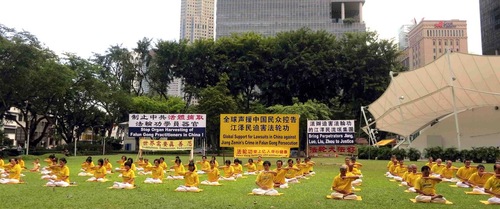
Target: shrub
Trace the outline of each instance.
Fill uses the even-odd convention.
[[[483,158],[486,162],[487,163],[495,163],[500,156],[500,149],[499,149],[495,147],[491,146],[489,147],[485,147],[484,151],[485,151]]]
[[[440,158],[442,157],[444,152],[442,147],[429,147],[424,149],[425,157],[426,158],[432,157],[434,159]]]
[[[421,158],[421,153],[418,149],[412,148],[411,147],[408,151],[408,157],[410,160],[411,161],[416,161]]]
[[[400,148],[396,149],[395,149],[391,151],[391,155],[395,155],[397,159],[405,159],[407,156],[406,150],[402,149],[398,149]]]
[[[453,147],[450,148],[447,148],[445,149],[442,157],[441,157],[444,163],[445,160],[450,160],[454,162],[455,161],[460,158],[460,153],[457,148]]]
[[[482,163],[483,159],[486,154],[486,150],[485,147],[473,147],[471,151],[470,149],[470,159],[475,163]]]
[[[362,145],[364,146],[358,146],[358,158],[361,159],[375,159],[377,156],[378,148],[376,147],[371,146],[367,145]]]
[[[463,162],[468,159],[472,159],[473,152],[472,154],[471,150],[464,150],[466,149],[460,151],[460,161]]]
[[[391,148],[387,147],[380,147],[377,152],[377,159],[380,160],[389,160],[391,156]]]

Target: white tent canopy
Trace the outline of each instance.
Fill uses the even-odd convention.
[[[500,56],[484,56],[455,53],[450,53],[423,67],[412,71],[398,73],[391,81],[390,85],[380,98],[368,106],[369,111],[375,119],[371,124],[376,123],[377,129],[405,136],[409,136],[435,120],[451,114],[473,108],[489,106],[500,106]]]

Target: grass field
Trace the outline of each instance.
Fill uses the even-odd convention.
[[[317,209],[326,208],[401,208],[492,208],[498,206],[482,205],[478,200],[487,200],[488,196],[484,195],[467,195],[463,192],[471,189],[450,188],[448,183],[440,183],[437,188],[438,192],[454,203],[453,205],[413,203],[408,200],[415,197],[415,193],[404,193],[404,187],[400,187],[394,182],[390,182],[384,175],[387,161],[368,161],[358,160],[364,165],[362,171],[364,176],[363,180],[362,191],[356,193],[363,197],[363,201],[343,201],[327,199],[324,197],[329,194],[333,177],[338,174],[338,166],[334,164],[343,162],[343,158],[317,158],[313,159],[317,164],[314,169],[317,175],[299,184],[293,184],[289,189],[278,189],[283,195],[274,197],[266,196],[254,196],[248,195],[255,186],[255,176],[251,176],[245,179],[239,179],[235,182],[222,182],[224,186],[199,186],[205,191],[198,193],[190,193],[174,192],[175,188],[184,183],[182,180],[172,181],[164,180],[163,184],[154,185],[142,183],[147,176],[137,176],[136,181],[138,188],[131,190],[121,190],[107,189],[116,180],[121,180],[116,173],[110,175],[111,182],[97,183],[84,181],[90,177],[81,177],[77,176],[80,169],[80,165],[87,157],[67,157],[71,173],[70,180],[77,183],[76,187],[58,188],[43,187],[46,181],[40,179],[40,173],[24,172],[26,183],[17,185],[0,185],[0,208],[104,208],[108,209],[117,208],[200,208],[204,209],[211,208],[313,208]],[[120,155],[104,156],[110,158],[115,168]],[[164,156],[169,167],[174,156]],[[182,162],[187,162],[188,156],[181,156]],[[30,169],[32,160],[26,160],[26,164]],[[492,165],[485,165],[488,171],[492,171]],[[206,180],[206,175],[200,175],[200,181]],[[161,156],[145,156],[151,160]],[[95,162],[103,156],[93,156]],[[276,159],[270,159],[274,168]],[[426,162],[417,162],[417,166],[421,166]],[[218,157],[218,162],[222,164],[222,157]],[[462,166],[459,162],[454,166]],[[40,156],[42,160],[47,156]],[[202,157],[196,157],[198,161]],[[247,159],[242,159],[244,163]],[[42,161],[42,166],[46,165]]]

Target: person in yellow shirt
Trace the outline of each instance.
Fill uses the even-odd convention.
[[[133,162],[132,162],[128,160],[124,164],[124,169],[122,172],[122,182],[114,182],[113,186],[112,187],[116,189],[129,189],[134,187],[135,177],[135,173],[132,169]]]
[[[98,161],[98,165],[91,168],[94,170],[94,176],[88,179],[87,181],[90,182],[103,182],[107,181],[106,178],[107,170],[106,172],[106,167],[104,167],[104,161],[103,159],[99,159]]]
[[[29,172],[38,172],[40,171],[40,167],[41,167],[39,158],[36,158],[33,163],[33,168],[29,170],[31,171]]]
[[[457,167],[453,166],[452,167],[452,162],[449,160],[446,161],[446,166],[441,170],[440,177],[441,178],[443,182],[456,182],[460,181],[458,179],[453,177],[455,173],[458,169]]]
[[[304,177],[303,173],[304,171],[304,165],[301,160],[300,158],[296,158],[295,165],[299,170],[296,173],[295,177],[296,179],[300,179]]]
[[[206,185],[220,185],[220,183],[218,181],[220,177],[220,173],[218,168],[216,167],[215,162],[216,161],[212,160],[210,162],[210,169],[206,172],[208,177],[207,180],[202,181],[201,184]]]
[[[168,181],[169,180],[173,180],[184,179],[184,178],[183,174],[185,173],[185,169],[180,158],[176,158],[175,161],[174,166],[171,167],[172,170],[173,168],[174,174],[172,175],[167,176]]]
[[[104,167],[105,167],[108,174],[114,173],[113,172],[112,165],[109,160],[108,158],[104,158]]]
[[[206,171],[210,170],[210,164],[208,160],[207,162],[207,158],[206,156],[202,156],[202,161],[199,161],[196,163],[201,165],[201,170],[197,171],[198,174],[205,174],[206,172]]]
[[[160,167],[162,167],[162,169],[166,172],[168,168],[167,162],[166,164],[164,157],[160,157]]]
[[[140,175],[145,175],[152,174],[153,166],[149,161],[149,159],[145,158],[147,159],[143,159],[143,162],[141,163],[142,167],[142,170],[137,173]],[[139,170],[139,168],[136,169]]]
[[[395,171],[395,170],[398,166],[398,160],[396,159],[395,158],[389,168],[389,175],[387,175],[387,177],[392,178],[394,178],[396,176]]]
[[[402,184],[408,187],[408,191],[415,193],[416,193],[415,187],[415,183],[416,179],[417,179],[422,176],[422,173],[418,172],[417,171],[417,166],[414,164],[410,165],[410,167],[411,171],[408,174],[404,183],[403,181]]]
[[[252,193],[258,195],[267,195],[271,196],[278,195],[278,191],[274,189],[274,177],[275,177],[277,173],[273,171],[270,170],[271,163],[268,161],[264,161],[263,166],[264,166],[264,170],[258,174],[258,175],[255,182],[258,187],[252,190]]]
[[[356,161],[356,157],[352,156],[351,159],[350,158],[352,164],[354,164],[354,167],[359,170],[361,171],[362,164]]]
[[[485,193],[487,193],[493,196],[494,197],[489,198],[488,201],[489,203],[496,204],[500,204],[500,163],[496,163],[493,168],[494,168],[495,175],[488,179],[484,186],[485,190]]]
[[[252,161],[254,160],[250,158],[249,160],[248,158],[248,163],[243,166],[247,167],[247,171],[243,174],[246,175],[256,175],[256,169],[257,171],[256,164]]]
[[[430,167],[428,166],[424,166],[421,168],[422,174],[422,176],[416,179],[415,182],[415,189],[418,194],[415,199],[418,202],[446,203],[446,199],[443,196],[436,193],[436,189],[435,188],[436,184],[440,182],[441,180],[440,178],[430,177]]]
[[[22,169],[26,169],[25,162],[20,155],[18,158],[17,156],[17,159],[18,163],[21,168]]]
[[[10,160],[10,164],[11,164],[10,168],[5,170],[4,173],[8,175],[8,177],[0,179],[0,184],[16,184],[20,182],[21,180],[21,172],[22,168],[21,167],[18,163],[17,159],[14,158]]]
[[[242,164],[242,160],[241,162],[240,160],[236,158],[233,162],[234,164],[232,165],[234,169],[234,177],[237,178],[241,178],[243,174],[243,168],[241,164]]]
[[[60,169],[60,167],[58,163],[58,158],[55,157],[51,159],[53,160],[52,165],[50,165],[47,169],[48,173],[47,173],[44,175],[42,175],[41,179],[48,180],[53,180],[57,178],[57,175]],[[42,174],[44,174],[43,171]]]
[[[126,157],[128,156],[123,155],[122,157],[121,155],[121,159],[117,161],[118,167],[114,170],[119,171],[124,170],[125,168],[125,166],[124,165],[128,158]]]
[[[262,158],[263,157],[259,155],[257,161],[256,163],[255,161],[256,167],[256,172],[260,172],[260,171],[264,170],[263,162]]]
[[[143,182],[146,183],[157,184],[161,184],[164,177],[164,172],[162,167],[160,167],[160,161],[159,159],[155,159],[154,162],[154,167],[151,167],[152,178],[145,178],[147,179]]]
[[[67,160],[65,158],[61,158],[60,160],[59,158],[59,164],[57,167],[59,168],[54,168],[57,166],[51,166],[53,171],[56,170],[57,172],[56,176],[58,176],[53,180],[49,180],[49,182],[47,182],[46,186],[53,187],[66,187],[70,185],[70,181],[69,177],[70,173],[69,167],[65,164],[67,164]]]
[[[352,181],[353,181],[359,178],[359,176],[348,174],[347,169],[348,171],[348,166],[344,164],[340,168],[340,174],[334,177],[331,188],[333,191],[331,194],[332,198],[337,199],[357,199],[357,195],[355,195],[352,191],[352,185],[351,187]]]
[[[314,168],[315,162],[311,160],[311,157],[310,156],[305,159],[307,159],[306,163],[307,163],[309,168],[308,175],[308,176],[312,176],[316,174],[314,171]]]
[[[95,171],[91,168],[95,167],[94,163],[92,161],[92,157],[89,156],[86,160],[86,161],[81,164],[81,172],[77,174],[79,175],[77,176],[93,176],[93,171]]]
[[[390,160],[387,164],[387,171],[385,175],[388,177],[392,178],[392,176],[390,172],[390,169],[392,165],[396,162],[397,162],[396,157],[395,155],[392,155]]]
[[[467,159],[466,159],[464,163],[465,165],[459,168],[456,174],[456,177],[460,180],[455,184],[459,187],[464,188],[469,188],[469,184],[467,182],[470,177],[473,173],[477,172],[477,168],[470,165],[471,163],[471,161]]]
[[[467,183],[468,184],[472,187],[473,187],[473,192],[480,193],[485,193],[484,186],[487,180],[495,174],[493,173],[491,173],[485,172],[485,167],[481,164],[477,166],[477,172],[473,173],[468,180]]]
[[[433,157],[430,157],[429,156],[428,161],[425,165],[429,167],[430,168],[432,168],[436,163],[436,161],[435,163]]]
[[[399,159],[398,161],[398,165],[397,166],[394,170],[393,174],[394,178],[394,180],[401,182],[403,180],[402,178],[405,172],[409,171],[408,170],[407,166],[404,165],[404,161],[403,159]]]
[[[447,166],[443,164],[442,165],[442,161],[439,157],[436,161],[436,162],[431,168],[431,176],[434,177],[440,178],[440,174],[442,170]]]
[[[283,168],[283,161],[279,160],[276,162],[277,168],[273,170],[276,174],[273,181],[274,181],[274,187],[279,188],[287,188],[289,187],[287,182],[285,176],[287,172],[287,169]]]
[[[296,173],[301,170],[294,164],[294,163],[292,159],[288,159],[287,164],[288,162],[288,166],[284,169],[287,171],[285,175],[286,181],[286,182],[291,184],[294,183],[300,183],[298,179],[296,177]]]
[[[188,165],[188,171],[183,174],[184,176],[185,183],[184,185],[180,185],[175,191],[184,192],[198,192],[199,190],[198,186],[200,182],[199,183],[199,178],[197,172],[194,171],[195,169],[194,163],[192,162],[191,161]]]
[[[46,159],[44,159],[44,162],[48,163],[47,164],[47,166],[45,166],[42,168],[40,173],[43,175],[47,175],[51,173],[50,166],[53,165],[53,160],[55,157],[55,155],[51,154],[53,155],[48,155],[50,156]]]
[[[224,173],[224,176],[221,176],[219,180],[234,181],[237,179],[234,176],[234,168],[235,167],[231,166],[231,162],[230,160],[226,160],[224,166],[220,166],[219,168],[223,169]]]
[[[358,176],[358,178],[352,181],[352,186],[357,186],[361,185],[362,182],[361,177],[361,172],[353,166],[355,165],[351,163],[348,166],[348,168],[347,173],[353,176]]]
[[[215,167],[218,168],[219,166],[219,165],[218,161],[217,161],[215,156],[213,156],[212,155],[211,160],[215,162]]]
[[[3,158],[0,154],[0,173],[4,171],[4,167],[5,163]]]

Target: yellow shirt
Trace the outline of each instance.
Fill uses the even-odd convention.
[[[134,163],[133,165],[132,163],[130,171],[131,170],[136,171],[136,167]]]
[[[352,171],[348,171],[348,173],[351,173],[353,175],[361,175],[361,173],[357,168],[353,168]]]
[[[184,165],[180,164],[181,165],[174,165],[174,176],[182,176],[185,172],[185,170]]]
[[[234,168],[234,173],[237,174],[241,174],[243,173],[243,169],[241,164],[237,164],[239,165],[232,165]]]
[[[405,167],[403,164],[402,168],[399,164],[395,169],[394,171],[397,176],[401,177],[403,176],[405,172],[407,172],[408,169],[406,165]]]
[[[453,173],[454,175],[455,171],[457,168],[453,166],[452,166],[449,168],[445,167],[441,170],[440,175],[445,178],[449,179],[453,178]]]
[[[415,183],[417,182],[415,182],[418,178],[422,176],[422,174],[420,173],[414,174],[416,173],[411,172],[413,173],[409,173],[406,179],[406,182],[411,184],[411,186],[415,186]]]
[[[264,186],[268,188],[266,189],[272,189],[274,185],[274,181],[273,181],[275,176],[274,174],[269,172],[264,171],[260,173],[259,173],[256,179],[256,182]]]
[[[217,167],[218,169],[219,165],[218,161],[214,161],[216,169]]]
[[[298,168],[300,169],[296,172],[296,176],[300,176],[303,175],[304,171],[305,164],[301,163],[297,163],[295,164],[297,168]]]
[[[297,172],[298,171],[294,169],[298,169],[295,165],[292,167],[288,167],[289,169],[287,171],[285,175],[285,177],[289,179],[291,178],[295,178]]]
[[[301,174],[305,174],[309,173],[309,165],[306,163],[301,163],[300,172]]]
[[[143,167],[147,165],[144,160],[138,160],[140,161],[136,162],[137,166],[145,168]]]
[[[94,173],[94,177],[97,178],[105,178],[107,171],[105,166],[103,166],[96,168],[96,169]]]
[[[124,167],[125,161],[121,160],[120,160],[116,162],[120,165],[120,169],[125,169],[125,165]]]
[[[144,171],[152,171],[153,167],[154,168],[152,164],[149,162],[148,163],[143,165]]]
[[[55,166],[53,165],[55,167],[50,167],[51,173],[52,175],[56,175],[56,177],[61,169],[61,167],[56,165]]]
[[[395,173],[395,171],[398,166],[396,163],[396,165],[394,164],[390,166],[389,169],[389,170],[391,174],[394,173]]]
[[[343,191],[347,193],[351,193],[352,187],[351,182],[355,180],[356,179],[350,179],[348,178],[342,179],[339,173],[336,177],[334,177],[332,185],[332,188]],[[346,176],[353,176],[350,174],[346,173]]]
[[[159,166],[157,167],[151,167],[151,170],[153,179],[158,179],[163,180],[164,176],[163,168]]]
[[[406,182],[407,179],[410,172],[406,171],[403,175],[402,177],[402,181]]]
[[[362,164],[357,162],[354,163],[354,168],[360,169],[362,166]]]
[[[435,195],[436,193],[435,186],[438,182],[437,180],[433,179],[425,179],[422,177],[420,177],[415,180],[415,184],[414,186],[416,190],[420,190],[421,191],[425,194],[430,195]]]
[[[274,178],[274,183],[276,183],[285,184],[286,182],[285,176],[287,172],[287,171],[282,168],[281,169],[277,170],[279,169],[275,169],[273,170],[277,173]]]
[[[49,158],[45,159],[44,158],[44,163],[45,161],[48,165],[48,166],[52,165],[52,160]],[[3,160],[2,159],[2,161],[3,161]]]
[[[432,164],[429,162],[428,161],[425,165],[432,169],[433,166],[436,165],[436,162],[432,162]]]
[[[67,177],[65,181],[65,182],[69,183],[70,181],[69,177],[70,173],[68,166],[65,165],[65,166],[59,169],[58,168],[57,176],[56,174],[57,178],[55,179],[60,180],[61,180],[65,177]]]
[[[233,176],[234,172],[234,170],[233,166],[226,166],[223,168],[224,172],[224,177],[228,178],[232,176]]]
[[[390,167],[394,164],[393,161],[389,161],[387,165],[387,169],[390,170]]]
[[[204,171],[211,169],[210,168],[210,163],[207,161],[203,161],[198,164],[201,164],[201,170]]]
[[[15,179],[20,180],[21,171],[22,169],[20,165],[18,164],[17,164],[12,167],[12,168],[8,170],[9,174],[9,179]]]
[[[82,169],[83,169],[87,172],[91,172],[94,170],[91,168],[95,166],[93,162],[89,163],[87,162],[85,162],[81,164]]]
[[[245,163],[245,167],[247,167],[247,172],[255,172],[257,168],[256,169],[256,164],[252,163],[252,164],[247,163],[246,165]]]
[[[484,186],[485,190],[489,190],[495,194],[500,194],[500,178],[496,178],[494,175],[493,177],[489,178],[485,184]]]
[[[122,174],[122,178],[123,182],[129,182],[132,178],[133,180],[129,183],[133,185],[135,182],[135,172],[131,169],[127,170],[129,171],[123,171]]]
[[[262,161],[258,161],[255,163],[256,165],[257,172],[258,171],[264,170],[263,161],[261,160]]]
[[[472,167],[467,168],[464,166],[462,167],[460,167],[456,174],[457,178],[458,178],[464,181],[469,179],[471,175],[475,172],[477,172],[477,169]]]
[[[21,168],[25,168],[25,164],[24,160],[20,159],[18,162],[18,166],[19,164]]]
[[[162,163],[160,163],[160,167],[164,170],[167,170],[168,167],[165,161]]]
[[[476,172],[472,174],[468,180],[470,182],[477,186],[482,187],[484,186],[487,180],[491,177],[492,177],[492,174],[488,173],[483,173],[483,175],[481,176],[479,176],[478,172]]]
[[[215,168],[211,170],[207,173],[208,181],[213,182],[217,182],[219,178],[220,172],[218,168],[217,167],[213,167]]]
[[[104,166],[105,167],[107,171],[111,171],[112,169],[112,164],[110,163],[105,163]]]
[[[315,169],[313,168],[314,166],[314,162],[309,162],[307,163],[309,168],[309,172],[311,172]]]
[[[185,182],[185,186],[194,187],[196,187],[199,183],[199,178],[197,173],[195,172],[187,172],[184,174]]]
[[[441,165],[436,164],[431,168],[431,172],[433,173],[440,174],[442,170],[444,170],[445,167],[446,169],[446,165],[441,164]]]

